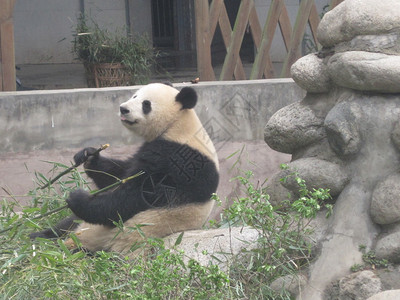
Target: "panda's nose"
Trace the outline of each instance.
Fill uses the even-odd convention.
[[[122,115],[128,114],[130,112],[129,109],[126,108],[122,106],[120,106],[120,111]]]

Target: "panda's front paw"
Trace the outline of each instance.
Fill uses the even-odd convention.
[[[94,157],[98,157],[99,155],[98,153],[96,154],[97,149],[93,147],[87,147],[78,152],[74,155],[74,160],[76,164],[81,164],[87,161],[89,157],[93,156]]]
[[[69,197],[66,201],[68,205],[68,206],[78,217],[82,218],[82,213],[86,210],[90,195],[89,193],[81,189],[77,189],[79,190],[72,191],[69,196]]]

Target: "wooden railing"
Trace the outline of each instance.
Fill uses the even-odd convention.
[[[219,76],[219,80],[235,80],[270,78],[276,77],[274,71],[270,56],[270,51],[277,26],[279,25],[286,52],[280,77],[290,77],[290,67],[301,55],[301,45],[308,23],[314,43],[318,46],[316,31],[320,20],[314,0],[301,0],[295,23],[292,28],[284,0],[272,0],[266,21],[262,29],[256,10],[254,0],[242,0],[232,30],[224,0],[195,0],[197,59],[197,67],[201,81],[216,80],[215,70],[212,64],[212,56],[211,45],[217,26],[219,26],[226,52],[225,58]],[[248,79],[240,56],[240,51],[245,33],[249,28],[256,53],[249,78]],[[331,0],[329,9],[333,8],[344,0]]]

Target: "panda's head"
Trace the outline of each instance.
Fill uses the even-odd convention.
[[[167,131],[190,110],[197,104],[197,95],[194,89],[189,87],[185,87],[180,91],[167,84],[153,83],[140,88],[127,102],[120,104],[120,115],[121,121],[128,129],[133,131],[149,141],[161,135]]]

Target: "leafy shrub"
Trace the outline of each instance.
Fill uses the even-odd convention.
[[[237,177],[244,189],[244,196],[236,199],[226,210],[223,216],[223,221],[230,226],[246,225],[257,229],[259,233],[258,246],[237,259],[237,263],[234,270],[231,270],[231,279],[236,278],[236,284],[242,287],[242,296],[247,297],[256,293],[260,298],[286,299],[290,296],[284,291],[278,295],[268,287],[275,279],[287,275],[296,275],[309,264],[311,257],[311,244],[309,237],[312,232],[309,227],[311,221],[323,205],[330,212],[333,207],[323,202],[330,199],[329,190],[321,189],[309,191],[304,181],[296,173],[289,176],[294,176],[299,188],[300,197],[294,202],[285,201],[278,206],[271,205],[269,196],[264,188],[255,185],[251,182],[252,172],[248,172],[243,176]]]
[[[154,63],[155,53],[148,40],[145,36],[137,36],[133,37],[118,31],[113,33],[106,29],[101,28],[96,22],[85,15],[81,15],[78,20],[78,23],[75,29],[73,44],[73,51],[79,60],[86,64],[107,63],[120,63],[126,67],[132,79],[131,84],[146,83],[151,75],[151,70]]]

